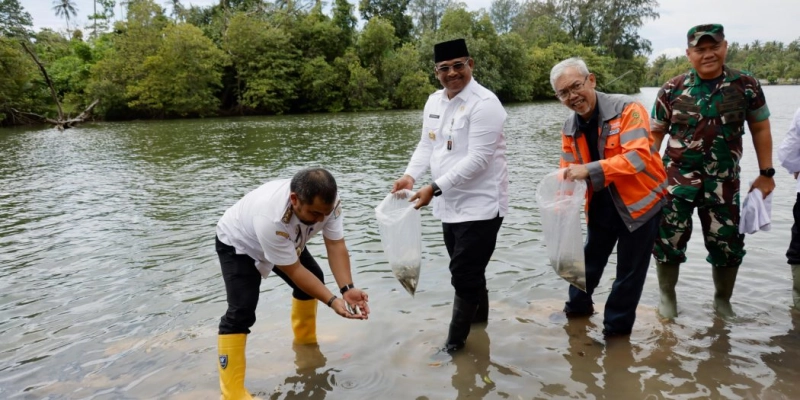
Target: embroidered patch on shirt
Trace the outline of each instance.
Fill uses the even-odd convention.
[[[338,218],[341,214],[342,210],[341,204],[341,200],[339,200],[334,208],[334,218]]]
[[[292,208],[290,207],[288,207],[285,212],[281,220],[284,224],[288,224],[292,216]]]
[[[615,129],[614,129],[609,132],[609,136],[610,135],[618,134],[620,131],[620,129],[619,128]]]

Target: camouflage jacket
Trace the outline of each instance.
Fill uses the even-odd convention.
[[[704,180],[738,182],[740,169],[739,164],[742,154],[742,139],[745,121],[759,122],[767,119],[770,114],[763,92],[757,79],[748,73],[729,68],[725,65],[722,78],[713,86],[703,83],[693,69],[686,73],[670,79],[659,91],[651,113],[651,126],[654,131],[661,131],[670,136],[663,160],[668,178],[668,191],[674,195],[692,200],[702,186]]]

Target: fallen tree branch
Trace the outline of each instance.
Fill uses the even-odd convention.
[[[38,114],[27,112],[22,112],[11,108],[12,111],[20,115],[26,115],[33,116],[41,120],[54,125],[61,131],[65,129],[74,127],[77,124],[85,121],[90,115],[93,108],[99,103],[99,99],[95,99],[81,114],[74,118],[65,118],[62,107],[57,95],[57,92],[45,68],[36,55],[27,45],[26,41],[21,41],[21,45],[37,65],[45,80],[50,90],[51,95],[58,109],[58,120],[54,120]]]
[[[57,93],[52,82],[49,77],[44,67],[34,52],[29,49],[24,39],[21,43],[25,51],[31,56],[33,60],[37,65],[43,76],[50,90],[52,96],[57,106],[59,115],[59,121],[64,119],[63,111],[59,99],[58,101]]]

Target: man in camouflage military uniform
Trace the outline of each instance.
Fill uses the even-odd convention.
[[[769,119],[770,113],[758,80],[746,72],[735,70],[724,65],[727,48],[722,25],[709,24],[692,27],[688,32],[687,56],[693,67],[689,72],[670,79],[659,91],[652,112],[651,129],[658,150],[665,135],[670,134],[663,159],[668,179],[668,205],[664,208],[660,231],[653,252],[656,259],[661,298],[659,313],[666,318],[677,317],[675,287],[678,279],[679,265],[686,261],[685,250],[692,231],[692,214],[697,207],[708,254],[706,260],[711,263],[715,287],[714,308],[724,317],[734,316],[730,301],[739,267],[745,254],[743,236],[739,231],[739,164],[742,154],[742,138],[746,121],[751,132],[761,174],[749,189],[759,188],[765,197],[774,189],[772,161],[772,143]]]

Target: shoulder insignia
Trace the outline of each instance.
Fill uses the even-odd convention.
[[[341,204],[341,200],[338,200],[334,208],[334,218],[338,218],[341,214],[342,210]]]
[[[290,221],[293,214],[291,206],[288,206],[281,220],[284,224],[288,224]]]
[[[286,232],[280,231],[276,231],[276,235],[284,237],[287,239],[290,239],[290,235]]]

